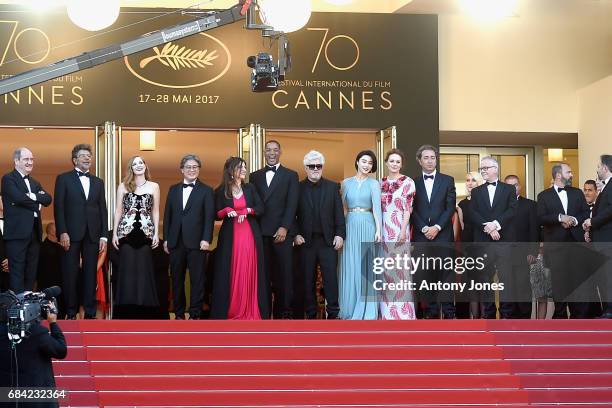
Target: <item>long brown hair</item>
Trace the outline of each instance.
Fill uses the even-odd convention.
[[[246,162],[241,158],[232,156],[226,160],[224,166],[223,175],[220,187],[224,189],[224,195],[227,200],[233,198],[232,189],[232,184],[234,184],[234,175],[237,169],[241,167],[244,163],[246,166]]]
[[[123,180],[123,184],[128,192],[134,192],[136,188],[135,177],[132,167],[134,162],[136,158],[140,158],[145,165],[145,169],[144,176],[146,181],[150,180],[150,176],[149,169],[143,157],[138,155],[136,156],[132,156],[128,161],[126,170],[126,174]]]

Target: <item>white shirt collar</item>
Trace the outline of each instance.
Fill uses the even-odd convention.
[[[280,165],[280,162],[275,165],[274,166],[277,171]],[[268,167],[270,166],[266,164],[266,167]]]
[[[20,174],[23,179],[26,175],[22,173],[22,172],[17,169],[14,169]]]
[[[75,169],[76,171],[84,174],[88,174],[89,172],[89,170],[84,172],[78,168],[76,166]]]

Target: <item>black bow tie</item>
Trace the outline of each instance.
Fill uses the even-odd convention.
[[[423,178],[424,176],[424,180],[431,179],[433,180],[434,179],[434,175],[424,175]]]
[[[489,186],[489,185],[495,187],[496,187],[497,183],[498,182],[486,182],[486,185]]]
[[[76,172],[77,172],[78,177],[90,177],[89,173],[85,173],[77,170]]]
[[[29,175],[25,175],[21,177],[25,180],[29,180],[30,178],[30,176]]]
[[[567,191],[567,187],[558,187],[557,185],[556,190],[557,192],[566,191]]]
[[[193,188],[195,187],[195,183],[186,183],[188,184],[183,183],[183,188],[187,188],[189,187]]]
[[[277,170],[276,166],[266,166],[266,172],[270,171],[274,172],[278,171]]]

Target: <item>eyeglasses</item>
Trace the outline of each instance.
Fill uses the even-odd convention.
[[[200,168],[200,166],[196,165],[192,165],[188,166],[184,166],[184,169],[189,170],[196,170]]]
[[[79,158],[90,158],[93,156],[90,154],[80,154],[76,156]]]
[[[321,170],[323,168],[323,164],[310,164],[306,166],[309,170]]]
[[[489,170],[487,169],[496,168],[497,168],[497,166],[483,166],[485,167],[481,167],[478,169],[480,172],[487,171]]]

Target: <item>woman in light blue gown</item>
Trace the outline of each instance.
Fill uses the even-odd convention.
[[[372,285],[374,279],[372,269],[372,262],[374,255],[374,247],[362,251],[362,243],[380,242],[381,236],[381,192],[379,183],[373,178],[369,177],[370,173],[376,171],[376,156],[371,150],[359,152],[354,163],[358,173],[353,177],[345,179],[342,184],[342,197],[346,212],[346,238],[340,261],[339,297],[340,309],[339,318],[350,320],[370,320],[377,319],[378,309],[377,295]]]

